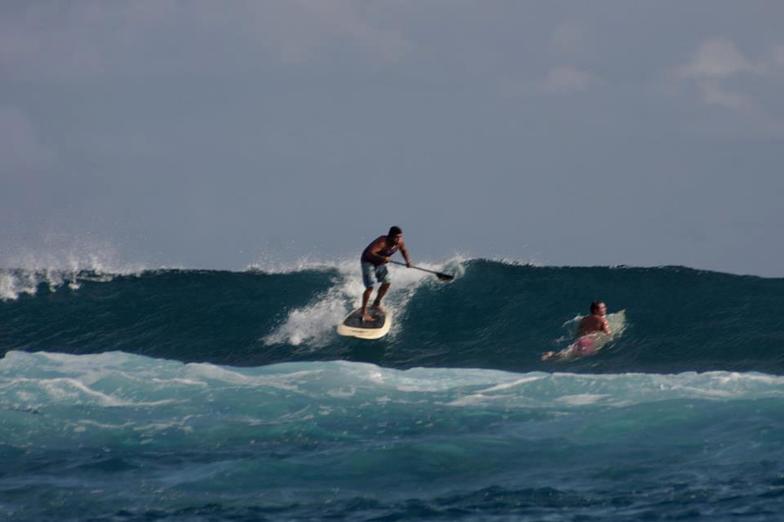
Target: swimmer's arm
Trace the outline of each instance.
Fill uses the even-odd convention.
[[[588,317],[584,317],[580,322],[578,325],[576,337],[580,337],[586,334],[586,332],[590,332],[590,328],[588,328],[586,322],[587,324]]]
[[[603,319],[602,328],[602,332],[611,337],[612,333],[608,323],[607,319]]]

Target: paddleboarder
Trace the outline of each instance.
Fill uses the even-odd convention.
[[[361,259],[362,276],[365,289],[362,298],[361,314],[363,322],[373,321],[373,317],[367,312],[367,306],[376,282],[381,283],[372,307],[381,309],[381,301],[389,289],[391,283],[387,267],[391,256],[399,250],[405,260],[405,265],[411,268],[411,261],[403,239],[402,230],[397,226],[392,226],[387,235],[380,236],[371,242],[362,252]]]

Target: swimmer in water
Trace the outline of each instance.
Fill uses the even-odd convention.
[[[608,335],[612,335],[606,315],[607,315],[607,305],[602,301],[595,301],[591,303],[590,308],[591,315],[584,317],[580,322],[577,335],[580,337],[596,332],[602,332]]]
[[[607,318],[607,305],[602,301],[593,301],[590,306],[590,310],[591,314],[581,319],[577,331],[577,340],[567,349],[560,352],[549,351],[544,353],[541,358],[542,361],[554,360],[591,355],[596,353],[594,333],[603,333],[609,336],[612,334]]]

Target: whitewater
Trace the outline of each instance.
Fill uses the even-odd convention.
[[[337,337],[334,325],[356,304],[362,286],[355,263],[311,263],[276,271],[256,266],[241,272],[178,269],[135,271],[5,269],[0,271],[0,354],[0,518],[15,520],[570,520],[639,519],[778,520],[784,506],[784,327],[784,280],[708,272],[679,267],[543,267],[488,260],[456,260],[425,266],[457,274],[450,284],[411,270],[393,269],[394,286],[387,305],[395,311],[396,324],[389,337],[371,342]],[[541,352],[568,347],[574,322],[597,297],[626,318],[623,331],[595,356],[569,361],[541,362]]]

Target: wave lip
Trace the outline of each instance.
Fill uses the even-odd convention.
[[[43,254],[22,250],[10,255],[6,253],[0,259],[0,301],[15,300],[21,295],[35,295],[42,286],[53,292],[62,287],[74,290],[78,289],[83,281],[108,282],[117,276],[141,273],[145,268],[143,264],[121,261],[117,252],[111,245],[89,241],[75,241],[51,236],[45,239],[47,253]]]

